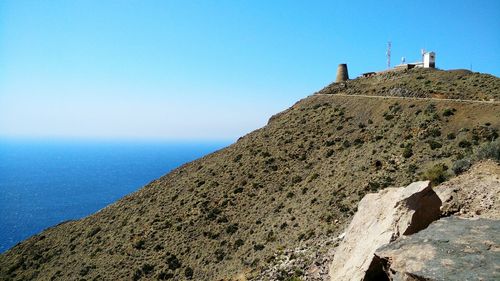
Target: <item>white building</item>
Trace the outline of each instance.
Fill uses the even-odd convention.
[[[435,68],[435,52],[425,52],[423,56],[423,67],[426,68]]]

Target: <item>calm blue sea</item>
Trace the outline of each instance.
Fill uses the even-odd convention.
[[[154,142],[109,142],[0,140],[0,253],[26,238],[62,221],[81,218],[93,213],[127,194],[136,190],[156,178],[183,164],[226,146],[230,142],[170,142],[166,143]]]

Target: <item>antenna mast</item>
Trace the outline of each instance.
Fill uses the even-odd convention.
[[[387,53],[387,68],[390,69],[390,65],[391,65],[390,61],[391,57],[391,41],[388,41],[387,50],[386,55]]]

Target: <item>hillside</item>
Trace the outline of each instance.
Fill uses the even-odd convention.
[[[411,70],[395,72],[387,72],[367,78],[361,78],[348,81],[344,83],[332,83],[317,93],[322,94],[331,94],[342,93],[352,95],[367,95],[390,96],[425,98],[459,99],[470,100],[500,100],[500,88],[497,77],[488,74],[474,73],[468,70],[451,70],[447,71],[428,68],[415,68]]]
[[[24,241],[0,256],[0,280],[186,280],[216,280],[256,276],[272,262],[275,253],[301,245],[312,246],[325,237],[337,235],[350,220],[360,199],[368,192],[391,186],[402,186],[429,175],[430,169],[437,167],[452,167],[453,163],[473,152],[475,148],[498,137],[500,126],[500,103],[479,101],[500,98],[500,79],[493,76],[468,72],[426,71],[417,70],[354,80],[328,86],[317,94],[303,99],[290,108],[272,117],[267,125],[239,139],[235,144],[178,168],[95,214],[81,220],[62,223]],[[467,101],[368,97],[382,95],[473,100]],[[430,87],[439,81],[441,91],[431,95]],[[410,96],[403,90],[392,90],[394,85],[412,91]],[[451,168],[443,172],[452,177]]]

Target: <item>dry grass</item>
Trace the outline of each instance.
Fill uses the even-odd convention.
[[[280,250],[313,243],[322,237],[338,234],[356,211],[357,203],[365,193],[389,186],[402,186],[421,177],[424,171],[437,164],[444,164],[449,167],[455,161],[471,154],[474,148],[488,141],[500,127],[500,106],[496,104],[484,104],[447,101],[403,100],[399,101],[350,96],[325,95],[308,97],[271,119],[268,125],[243,137],[236,143],[224,149],[183,166],[93,215],[82,220],[65,223],[45,231],[21,243],[0,257],[0,279],[25,280],[29,279],[88,280],[98,279],[139,280],[173,279],[215,280],[237,276],[250,279],[273,262],[273,254]],[[454,114],[445,113],[452,107]]]

